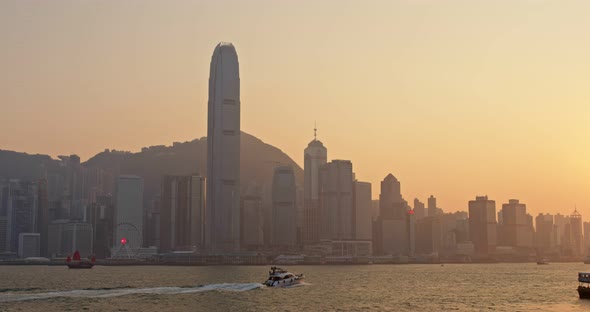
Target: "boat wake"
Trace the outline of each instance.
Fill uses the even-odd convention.
[[[223,291],[242,292],[266,287],[262,284],[258,283],[224,283],[222,284],[215,284],[181,287],[165,287],[143,288],[132,288],[128,287],[114,288],[90,289],[84,289],[61,291],[38,293],[6,293],[0,294],[0,303],[36,300],[40,300],[65,297],[72,298],[106,298],[123,296],[137,294],[151,294],[164,295],[187,294],[215,291]]]

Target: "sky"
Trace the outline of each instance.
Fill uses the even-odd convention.
[[[314,121],[317,125],[319,138],[328,149],[328,159],[351,159],[357,179],[373,183],[373,197],[378,198],[380,181],[391,171],[401,182],[403,197],[411,203],[416,196],[424,202],[432,193],[445,211],[467,210],[467,202],[482,194],[496,201],[497,210],[511,198],[520,199],[534,217],[540,212],[570,214],[575,206],[590,222],[590,33],[590,1],[499,0],[495,1],[454,0],[314,1],[260,1],[38,0],[0,0],[0,149],[53,155],[78,154],[85,160],[106,148],[138,152],[142,147],[190,140],[206,136],[209,63],[214,47],[220,40],[234,43],[240,61],[242,130],[278,147],[303,166],[303,150],[313,138]]]

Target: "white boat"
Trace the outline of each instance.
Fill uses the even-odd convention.
[[[270,287],[285,287],[300,284],[305,276],[302,274],[297,275],[278,267],[271,267],[268,278],[263,285]]]

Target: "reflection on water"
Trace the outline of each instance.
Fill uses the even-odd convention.
[[[73,310],[104,310],[151,311],[157,310],[196,311],[236,310],[243,311],[277,310],[288,311],[311,311],[350,310],[385,311],[463,310],[470,311],[488,310],[501,311],[575,311],[590,310],[590,301],[579,300],[576,293],[578,271],[590,270],[590,266],[579,264],[552,264],[544,266],[533,264],[478,264],[448,265],[443,266],[433,265],[304,266],[288,267],[292,271],[306,273],[306,286],[266,290],[260,283],[266,278],[268,267],[253,266],[169,267],[162,266],[146,267],[107,267],[97,266],[91,270],[70,270],[60,267],[29,266],[25,267],[0,266],[0,310]]]

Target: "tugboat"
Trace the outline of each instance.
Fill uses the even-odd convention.
[[[578,288],[579,298],[582,299],[590,299],[590,273],[580,272],[579,271],[578,276],[579,285]]]
[[[91,259],[81,259],[80,254],[78,250],[77,249],[74,253],[73,258],[67,257],[66,262],[69,269],[90,269],[93,267],[96,260],[94,256],[93,255]]]
[[[269,278],[265,281],[264,285],[270,287],[285,287],[300,284],[305,276],[302,274],[297,275],[289,272],[281,268],[277,267],[271,267],[271,269],[269,272]]]

